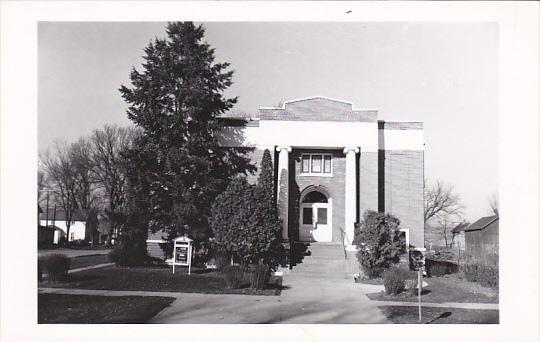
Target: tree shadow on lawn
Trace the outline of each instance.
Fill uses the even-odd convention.
[[[64,324],[69,323],[82,324],[141,323],[146,323],[159,312],[171,304],[176,299],[168,297],[150,297],[124,296],[114,297],[83,295],[45,294],[38,294],[38,323],[43,324],[60,323]]]
[[[499,324],[499,310],[482,310],[472,309],[448,308],[422,307],[422,322],[418,321],[418,306],[383,306],[379,308],[388,319],[394,323],[401,324],[488,324]]]
[[[425,279],[429,285],[423,288],[422,295],[426,297],[421,300],[425,302],[438,303],[498,303],[498,295],[490,296],[479,292],[464,280],[442,277]],[[412,302],[417,301],[417,291],[412,294],[405,293],[398,295],[388,295],[383,291],[366,294],[371,300]]]
[[[249,284],[239,289],[228,289],[224,277],[220,272],[214,271],[193,272],[189,276],[186,270],[174,273],[169,269],[146,267],[111,267],[87,270],[69,274],[67,280],[63,282],[43,282],[39,285],[45,287],[107,290],[120,291],[118,290],[169,292],[201,293],[220,294],[245,294],[268,295],[279,295],[282,289],[280,277],[273,278],[268,287],[263,290],[250,289]]]

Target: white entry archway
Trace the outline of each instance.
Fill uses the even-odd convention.
[[[318,242],[332,242],[332,199],[326,189],[319,187],[308,187],[302,194],[300,200],[300,204],[299,237],[300,241],[309,242],[315,241]]]

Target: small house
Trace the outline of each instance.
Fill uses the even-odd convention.
[[[499,237],[499,215],[494,215],[481,218],[465,228],[465,236],[466,254],[470,261],[476,263],[493,265],[498,263]]]
[[[67,226],[68,224],[65,213],[63,210],[56,208],[56,210],[49,209],[48,213],[45,211],[39,215],[39,226],[49,227],[54,226],[54,232],[53,243],[57,245],[62,237],[66,237],[68,241],[85,240],[87,239],[86,219],[86,214],[81,210],[75,210],[72,215],[70,222],[70,227],[69,236],[67,236]]]

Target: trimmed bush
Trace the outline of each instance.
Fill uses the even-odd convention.
[[[48,274],[49,280],[58,281],[66,280],[70,266],[70,259],[66,255],[62,254],[52,254],[43,258],[43,270]]]
[[[244,283],[245,273],[244,269],[240,266],[236,265],[231,265],[224,267],[222,271],[227,287],[231,289],[236,289],[241,287]]]
[[[256,289],[262,290],[268,282],[270,275],[270,267],[266,265],[260,264],[256,264],[258,265],[254,265],[250,275],[251,279],[250,280],[251,288]]]
[[[359,261],[361,270],[367,277],[371,279],[379,277],[384,270],[395,264],[399,263],[400,259],[400,255],[403,251],[405,241],[399,231],[400,220],[390,214],[385,214],[370,210],[367,210],[363,215],[362,220],[359,225],[355,225],[355,234],[354,241],[358,246],[357,257]]]
[[[404,291],[406,287],[405,283],[406,279],[405,271],[396,267],[393,267],[383,272],[383,282],[386,294],[398,294]]]
[[[129,250],[118,246],[111,250],[108,255],[109,261],[113,263],[117,266],[141,266],[147,264],[148,262],[152,262],[151,258],[147,255],[145,255],[135,250]]]
[[[382,276],[386,294],[398,294],[406,290],[410,293],[415,293],[416,291],[417,283],[416,272],[410,271],[406,269],[399,267],[392,267],[384,271]]]

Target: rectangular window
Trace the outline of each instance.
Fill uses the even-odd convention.
[[[310,165],[310,156],[309,154],[305,154],[303,155],[302,156],[302,173],[309,173],[310,171],[309,167]]]
[[[312,208],[303,208],[303,224],[312,224],[313,220],[312,216],[313,214]]]
[[[324,173],[330,173],[332,172],[331,163],[331,155],[324,155]]]
[[[311,172],[314,173],[321,173],[322,171],[322,155],[313,155],[311,156],[312,160],[312,167]]]
[[[307,153],[301,155],[301,164],[300,168],[301,170],[301,174],[325,174],[332,175],[332,154],[315,154]]]
[[[318,208],[317,213],[317,223],[325,225],[326,223],[327,225],[327,208]]]

